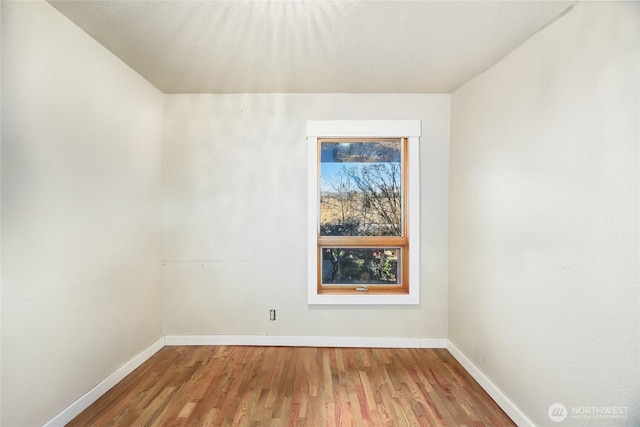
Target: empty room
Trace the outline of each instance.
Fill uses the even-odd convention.
[[[0,425],[6,427],[111,425],[502,426],[640,426],[640,3],[559,1],[345,1],[341,0],[121,1],[1,0],[0,281]]]

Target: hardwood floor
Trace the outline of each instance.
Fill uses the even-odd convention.
[[[68,426],[264,426],[474,426],[515,426],[510,419],[445,349],[382,349],[219,346],[175,346],[162,349],[69,423]]]

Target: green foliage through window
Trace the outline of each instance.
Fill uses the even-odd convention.
[[[400,251],[396,248],[332,248],[322,247],[322,271],[323,283],[330,284],[398,285],[398,263]]]

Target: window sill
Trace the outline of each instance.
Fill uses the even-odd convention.
[[[349,291],[337,293],[337,291],[323,292],[319,293],[315,290],[309,293],[308,298],[308,304],[313,305],[415,305],[419,304],[419,298],[417,294],[401,293],[390,293],[387,291],[384,293],[374,293],[371,291]]]
[[[400,288],[396,289],[385,288],[379,289],[373,287],[366,289],[334,289],[326,288],[318,290],[317,293],[320,295],[408,295],[409,293],[407,289]]]

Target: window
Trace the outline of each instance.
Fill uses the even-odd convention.
[[[420,121],[309,121],[306,126],[309,148],[309,304],[417,304],[419,292],[419,200],[418,147],[420,132]]]
[[[406,184],[406,138],[354,138],[350,139],[317,139],[318,153],[319,206],[317,247],[318,265],[317,292],[322,293],[341,291],[365,291],[391,293],[408,293],[408,277],[404,277],[407,270],[407,221],[403,219]]]

